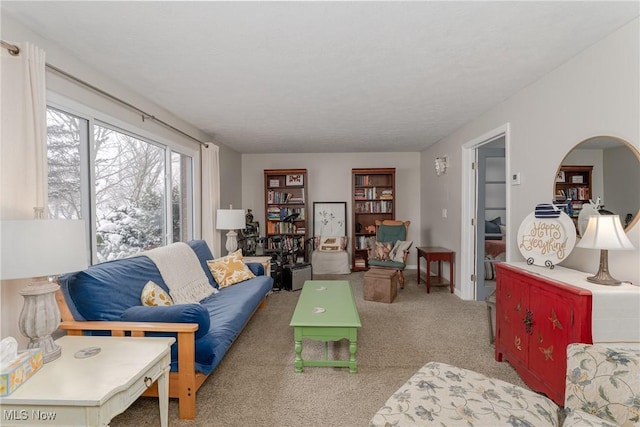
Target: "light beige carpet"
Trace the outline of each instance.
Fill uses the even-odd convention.
[[[392,304],[363,301],[363,272],[342,276],[315,276],[314,279],[347,280],[351,283],[362,323],[358,336],[358,374],[349,374],[347,368],[305,368],[301,375],[294,372],[293,332],[289,324],[299,292],[279,291],[269,297],[266,309],[258,311],[229,351],[222,362],[197,393],[197,417],[195,421],[178,420],[177,400],[170,400],[169,416],[170,426],[289,426],[293,427],[312,426],[367,426],[370,418],[399,387],[417,370],[429,361],[438,361],[477,371],[519,385],[524,385],[511,366],[494,360],[494,348],[489,342],[489,326],[485,302],[462,301],[445,287],[432,287],[431,294],[426,294],[424,283],[417,286],[415,271],[407,271],[405,289],[398,291],[398,296]],[[112,427],[129,426],[159,426],[157,399],[141,398],[126,411],[113,420]],[[305,340],[303,356],[323,357],[323,344]],[[347,341],[329,345],[329,357],[348,358]]]

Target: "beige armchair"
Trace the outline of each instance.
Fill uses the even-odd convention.
[[[318,236],[313,239],[312,251],[310,257],[312,266],[313,274],[320,274],[341,275],[350,274],[351,270],[350,268],[349,255],[346,249],[347,245],[347,236]]]

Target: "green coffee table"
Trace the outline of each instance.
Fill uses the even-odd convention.
[[[348,281],[333,281],[311,280],[305,282],[290,323],[294,329],[295,351],[295,372],[301,373],[304,366],[325,367],[348,367],[351,374],[357,372],[356,352],[357,348],[357,330],[361,325],[351,287]],[[304,338],[325,342],[325,360],[302,360],[302,345]],[[350,360],[328,360],[328,341],[338,341],[342,339],[349,339]]]

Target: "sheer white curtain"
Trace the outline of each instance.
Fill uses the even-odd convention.
[[[34,217],[33,207],[47,207],[47,152],[45,62],[45,52],[30,43],[18,43],[20,54],[12,57],[6,49],[1,48],[0,89],[0,129],[0,219],[29,219]],[[24,347],[27,341],[18,330],[18,316],[23,303],[18,291],[30,280],[2,281],[0,302],[1,310],[1,337],[12,336],[18,340],[20,347]]]
[[[47,142],[46,113],[45,52],[32,44],[19,43],[20,51],[18,56],[11,56],[6,49],[2,49],[1,94],[1,113],[2,121],[0,143],[1,161],[0,186],[1,211],[0,215],[2,219],[18,219],[33,218],[33,207],[44,207],[46,213],[47,189]]]
[[[202,198],[201,205],[202,209],[201,214],[201,229],[202,239],[206,241],[213,254],[217,258],[220,256],[221,240],[220,232],[215,228],[216,220],[216,213],[220,203],[219,147],[212,143],[209,143],[201,148],[202,168]]]

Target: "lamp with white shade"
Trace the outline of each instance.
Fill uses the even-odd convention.
[[[622,282],[610,276],[608,265],[608,250],[630,250],[635,248],[626,235],[622,226],[618,215],[594,215],[589,217],[587,225],[584,234],[577,247],[593,249],[600,249],[600,258],[599,269],[595,276],[591,276],[586,279],[590,282],[605,285],[618,285]]]
[[[38,348],[42,350],[44,364],[56,359],[61,355],[61,348],[56,344],[51,335],[58,327],[60,322],[60,312],[56,303],[55,294],[59,288],[58,284],[48,279],[51,276],[81,270],[88,266],[86,243],[85,223],[81,220],[59,220],[35,219],[33,220],[4,220],[0,222],[1,258],[0,279],[7,280],[33,278],[33,281],[19,292],[24,298],[24,304],[19,319],[19,331],[29,339],[28,348]]]
[[[229,230],[227,234],[226,233],[227,238],[225,247],[230,254],[236,251],[238,246],[236,229],[244,229],[246,226],[246,220],[244,210],[240,209],[233,209],[231,205],[229,209],[217,209],[217,217],[216,228],[219,230]]]

